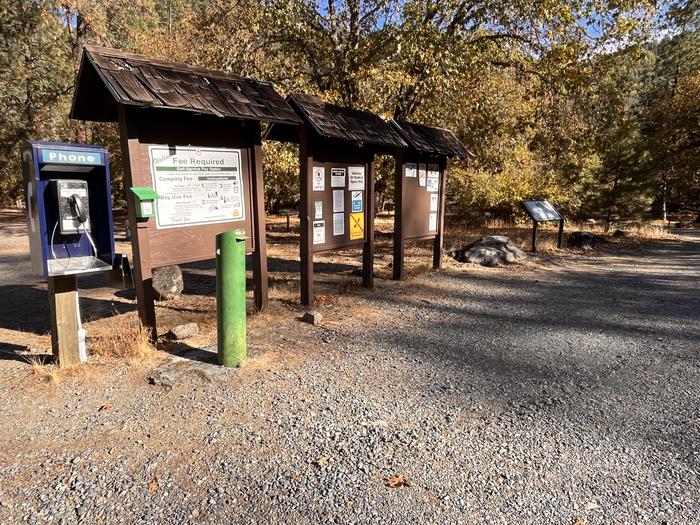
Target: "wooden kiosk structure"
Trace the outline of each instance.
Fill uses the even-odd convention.
[[[267,306],[267,272],[261,140],[261,121],[297,126],[302,122],[269,83],[233,76],[223,72],[159,60],[106,48],[86,47],[83,54],[70,116],[75,119],[119,123],[125,188],[132,235],[134,277],[140,318],[154,339],[157,334],[151,274],[153,268],[215,258],[215,235],[233,229],[244,229],[247,237],[246,252],[252,254],[255,306],[259,311]],[[140,200],[143,196],[152,196],[155,206],[150,218]]]
[[[450,130],[402,121],[392,121],[392,125],[408,144],[407,148],[397,148],[395,155],[395,208],[393,270],[393,280],[404,280],[404,254],[406,241],[434,240],[433,249],[433,269],[441,268],[444,224],[445,171],[449,157],[468,158],[471,154]]]
[[[300,143],[300,212],[301,234],[300,254],[301,264],[301,304],[308,306],[313,303],[313,255],[351,247],[363,246],[363,287],[373,287],[374,231],[374,155],[378,153],[394,154],[395,149],[407,146],[398,131],[374,113],[347,108],[322,102],[318,97],[294,93],[286,99],[304,122],[300,129],[288,125],[272,124],[266,135],[266,139]]]

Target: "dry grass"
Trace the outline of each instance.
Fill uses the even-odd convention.
[[[160,357],[160,353],[149,340],[149,333],[140,323],[137,319],[121,316],[115,316],[106,323],[102,323],[98,326],[93,325],[92,329],[93,335],[89,336],[90,343],[89,348],[92,353],[107,359],[117,359],[126,361],[131,365],[149,363]]]
[[[27,361],[31,368],[31,374],[41,382],[47,382],[53,384],[57,384],[61,381],[62,377],[60,370],[57,366],[46,363],[44,357],[38,356],[28,356]]]

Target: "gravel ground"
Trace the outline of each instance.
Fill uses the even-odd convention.
[[[666,242],[632,255],[574,256],[542,266],[496,269],[453,268],[400,283],[381,281],[373,293],[354,289],[324,307],[321,326],[301,324],[293,307],[286,307],[251,332],[252,357],[242,369],[201,373],[202,363],[183,367],[172,388],[148,383],[149,370],[112,365],[100,376],[48,385],[32,379],[24,363],[0,360],[0,523],[278,523],[563,524],[700,523],[700,235],[688,236],[683,242]],[[408,485],[390,488],[385,479],[402,475]]]

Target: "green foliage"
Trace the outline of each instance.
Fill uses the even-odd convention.
[[[92,43],[205,66],[272,81],[283,93],[308,92],[345,105],[376,111],[386,118],[403,118],[453,129],[475,154],[474,160],[451,163],[448,195],[450,212],[489,211],[503,217],[518,216],[521,198],[550,198],[569,215],[646,212],[659,199],[688,203],[699,202],[699,85],[700,43],[699,0],[675,0],[660,12],[651,0],[535,0],[528,2],[441,0],[313,0],[202,0],[116,0],[20,1],[0,0],[0,157],[0,202],[10,203],[20,194],[18,144],[26,138],[97,142],[109,146],[115,182],[115,201],[122,199],[118,134],[115,126],[68,121],[67,116],[82,46]],[[267,207],[274,210],[298,203],[298,160],[295,146],[267,143],[263,146]],[[376,165],[378,206],[391,201],[393,191],[393,162],[381,157]]]

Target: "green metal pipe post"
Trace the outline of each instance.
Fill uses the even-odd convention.
[[[234,230],[222,233],[216,236],[216,255],[217,279],[216,277],[218,361],[220,365],[228,367],[238,366],[246,357],[247,353],[246,342],[246,280],[245,257],[245,230]]]

